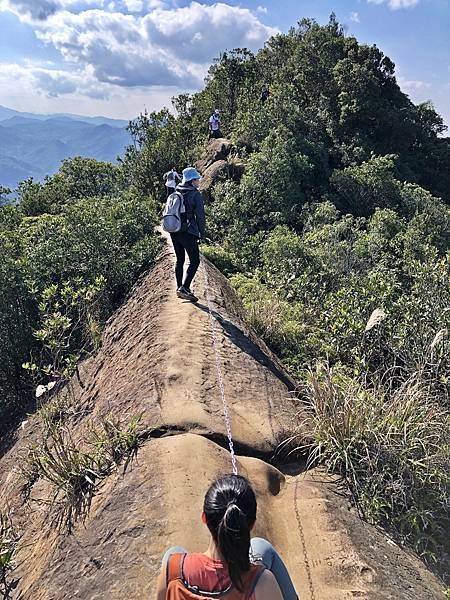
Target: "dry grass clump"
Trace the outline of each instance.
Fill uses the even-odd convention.
[[[10,574],[14,567],[14,558],[18,541],[18,535],[14,528],[9,515],[0,511],[0,590],[1,598],[7,600],[12,597],[12,593],[15,587],[16,582],[10,580]]]
[[[301,448],[308,451],[310,465],[323,464],[332,472],[341,474],[347,480],[363,516],[371,522],[380,524],[414,547],[421,554],[432,561],[448,530],[450,501],[450,416],[445,407],[434,401],[420,381],[411,380],[396,388],[366,386],[364,382],[352,379],[327,365],[320,365],[308,372],[302,391],[302,415],[306,411],[289,443],[297,439],[308,440]]]
[[[113,416],[106,416],[98,427],[91,425],[86,439],[75,441],[67,428],[58,424],[51,427],[40,444],[30,448],[22,464],[22,473],[25,479],[24,492],[27,497],[34,483],[40,478],[50,482],[53,491],[51,499],[47,503],[51,509],[51,524],[70,531],[77,520],[86,516],[89,510],[92,499],[101,481],[123,462],[125,468],[136,453],[145,433],[140,426],[140,417],[134,417],[127,423]]]

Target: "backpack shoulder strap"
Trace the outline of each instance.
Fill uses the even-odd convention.
[[[172,581],[181,578],[182,574],[182,568],[186,555],[186,554],[176,553],[169,556],[166,569],[166,586]]]
[[[254,592],[257,584],[260,578],[266,569],[263,565],[253,565],[247,581],[247,591],[245,596],[245,600],[248,600]]]

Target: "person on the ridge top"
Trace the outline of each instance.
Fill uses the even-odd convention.
[[[194,167],[188,167],[182,171],[183,177],[181,183],[177,186],[176,191],[182,194],[185,208],[185,212],[181,214],[181,230],[170,234],[176,256],[176,262],[175,273],[177,285],[177,297],[194,302],[199,299],[190,291],[190,286],[200,264],[199,247],[199,240],[205,236],[205,216],[203,199],[197,188],[202,177]],[[184,266],[186,251],[189,258],[189,265],[183,281]]]
[[[220,130],[220,113],[219,109],[215,109],[214,113],[213,113],[209,119],[209,123],[210,139],[213,138],[218,138],[222,137],[222,134]]]

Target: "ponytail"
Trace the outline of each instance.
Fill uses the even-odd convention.
[[[239,591],[243,591],[243,582],[242,577],[250,568],[249,552],[250,548],[250,534],[251,528],[256,518],[256,498],[254,492],[249,483],[244,477],[235,475],[227,475],[215,481],[208,490],[204,502],[204,509],[207,525],[228,568],[232,582]]]

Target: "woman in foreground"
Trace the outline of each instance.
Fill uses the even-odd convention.
[[[296,600],[298,597],[284,563],[270,543],[261,538],[250,538],[250,534],[256,520],[257,503],[255,493],[246,478],[236,475],[227,475],[216,480],[207,491],[204,501],[202,520],[209,530],[211,537],[208,549],[203,553],[190,553],[179,547],[172,548],[164,554],[162,569],[158,580],[157,600],[183,600],[199,598],[222,598],[229,600]]]

